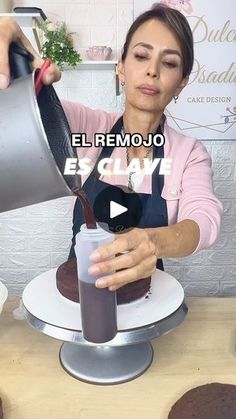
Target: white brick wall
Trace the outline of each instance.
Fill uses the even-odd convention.
[[[34,277],[40,273],[58,265],[66,259],[70,247],[73,203],[73,198],[63,198],[49,202],[0,214],[0,276],[9,288],[10,296],[20,295],[25,285]],[[224,202],[224,213],[221,237],[217,243],[211,249],[187,258],[165,260],[166,270],[174,275],[184,286],[186,294],[196,296],[221,296],[236,295],[236,165],[236,142],[212,142],[204,141],[205,145],[212,156],[216,194]],[[50,18],[56,20],[66,20],[70,30],[78,32],[74,37],[76,47],[84,54],[88,46],[95,44],[108,44],[112,47],[117,59],[133,14],[133,0],[84,0],[68,1],[60,0],[54,1],[16,0],[15,5],[26,5],[41,7]],[[118,109],[122,100],[115,97],[115,77],[113,71],[107,70],[102,71],[98,70],[66,71],[57,87],[59,97],[81,102],[94,108],[98,107],[111,111]]]
[[[71,237],[72,217],[74,198],[67,197],[39,204],[0,214],[0,277],[7,286],[11,297],[21,294],[24,287],[30,280],[39,274],[49,269],[57,266],[66,260],[70,245]]]

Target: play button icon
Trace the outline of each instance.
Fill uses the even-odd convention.
[[[126,232],[135,227],[137,227],[142,216],[142,204],[138,194],[132,191],[129,191],[127,187],[110,185],[102,190],[97,196],[93,205],[93,209],[96,220],[101,227],[108,231],[119,233]]]
[[[129,208],[124,207],[124,206],[117,203],[113,201],[111,201],[110,204],[110,217],[111,219],[116,217],[129,210],[127,209]]]

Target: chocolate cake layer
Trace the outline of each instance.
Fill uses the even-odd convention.
[[[197,387],[185,393],[173,406],[168,416],[168,419],[236,419],[236,385],[216,383],[209,384]]]
[[[0,399],[0,419],[4,419],[3,416],[2,403],[1,397]]]
[[[75,302],[79,302],[79,291],[78,286],[77,267],[77,263],[76,258],[73,258],[59,266],[56,273],[56,279],[57,287],[60,293],[66,298]],[[117,304],[121,304],[128,303],[134,301],[143,296],[149,291],[151,283],[151,276],[128,284],[117,290]]]

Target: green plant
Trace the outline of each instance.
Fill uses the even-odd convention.
[[[67,30],[65,22],[58,22],[54,23],[50,21],[42,23],[42,28],[45,40],[46,41],[42,44],[41,51],[43,58],[50,58],[59,68],[63,70],[65,64],[71,67],[74,67],[79,64],[82,60],[79,53],[74,49],[73,44],[73,40],[71,34],[67,32]]]

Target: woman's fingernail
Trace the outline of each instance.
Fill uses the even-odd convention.
[[[107,286],[107,285],[105,280],[100,279],[98,280],[97,280],[95,284],[97,287],[102,287],[100,288],[105,287]]]
[[[96,266],[90,266],[88,270],[88,273],[93,275],[94,273],[95,275],[98,274],[100,272],[99,268]]]
[[[90,255],[90,260],[94,262],[95,262],[99,261],[101,257],[99,252],[96,251],[94,252]]]
[[[5,75],[1,74],[0,75],[0,88],[3,89],[8,87],[9,81],[7,77]]]

